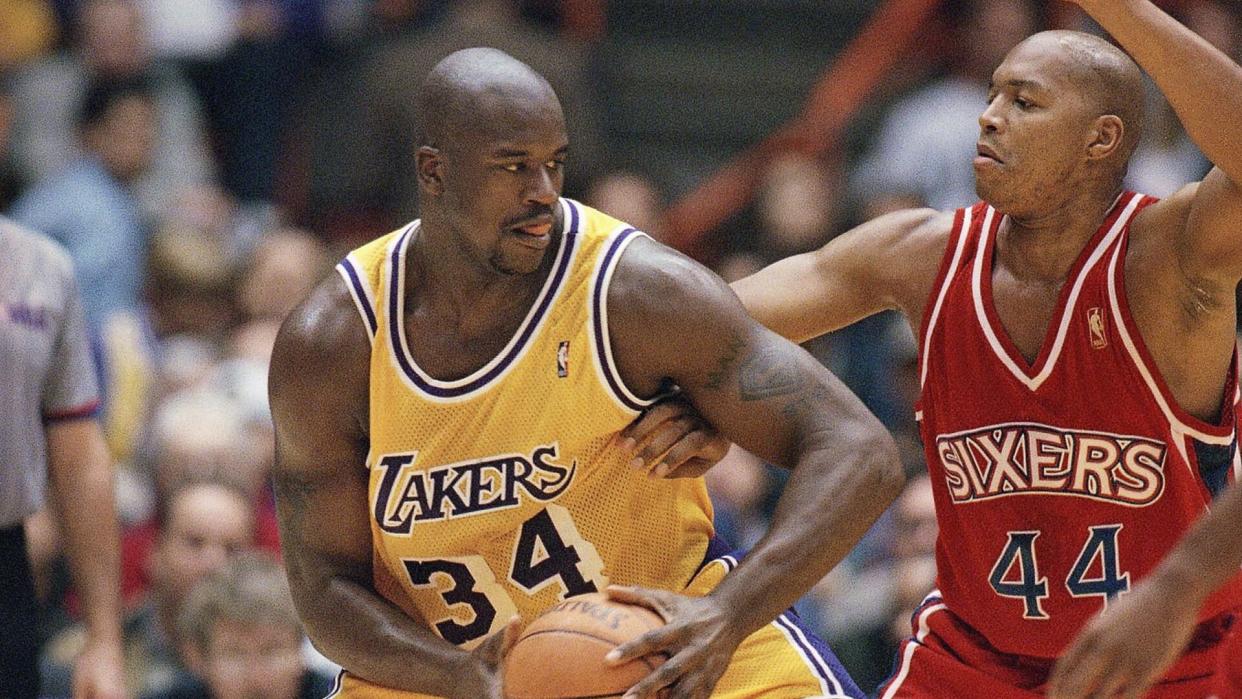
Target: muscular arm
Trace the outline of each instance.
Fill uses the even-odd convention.
[[[783,259],[731,285],[750,315],[771,330],[796,342],[803,342],[884,310],[901,309],[917,332],[925,304],[938,269],[952,223],[952,214],[921,209],[895,212],[865,223],[835,238],[819,250]]]
[[[285,322],[277,338],[271,365],[269,390],[276,437],[276,459],[273,476],[283,555],[296,607],[313,642],[328,657],[356,675],[378,684],[442,696],[489,696],[470,666],[472,656],[443,640],[382,597],[373,589],[371,532],[369,527],[366,429],[370,350],[364,327],[341,279],[334,273]]]
[[[1189,135],[1216,167],[1199,183],[1186,188],[1169,198],[1168,207],[1183,212],[1178,253],[1185,272],[1192,278],[1201,275],[1235,283],[1242,275],[1242,246],[1237,243],[1242,216],[1242,141],[1237,137],[1236,116],[1242,109],[1242,67],[1147,0],[1077,0],[1151,76],[1180,118]]]
[[[622,375],[632,388],[650,394],[666,381],[675,382],[694,405],[731,440],[773,462],[794,468],[767,534],[712,594],[727,611],[737,634],[744,635],[771,621],[828,572],[850,549],[899,491],[903,480],[894,445],[881,425],[837,379],[804,351],[755,323],[723,282],[697,264],[649,240],[639,238],[624,254],[608,295],[611,334]]]

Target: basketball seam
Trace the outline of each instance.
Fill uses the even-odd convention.
[[[549,629],[545,630],[535,631],[523,636],[522,641],[539,635],[556,633],[582,636],[611,645],[615,647],[619,644],[612,639],[598,636],[587,632],[568,629]],[[634,659],[642,662],[650,671],[654,671],[656,668],[645,656]],[[622,695],[592,695],[587,697],[571,697],[565,699],[592,699]]]

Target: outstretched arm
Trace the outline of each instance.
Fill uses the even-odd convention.
[[[499,699],[501,695],[495,667],[499,657],[500,633],[469,654],[450,644],[379,595],[373,587],[371,529],[368,509],[367,428],[370,349],[364,327],[341,279],[334,273],[286,320],[277,339],[271,363],[269,391],[276,436],[276,458],[273,475],[283,554],[294,601],[310,638],[325,655],[354,674],[380,685],[440,696]]]
[[[895,212],[865,223],[835,238],[819,250],[787,258],[731,285],[750,315],[773,332],[796,342],[804,342],[884,310],[901,310],[917,334],[925,305],[941,262],[954,214],[922,209]],[[621,445],[634,451],[636,467],[660,477],[696,477],[724,456],[726,442],[703,426],[697,414],[678,401],[655,406],[621,432]]]
[[[648,395],[667,382],[675,382],[707,419],[740,445],[770,461],[793,469],[769,531],[742,562],[705,600],[693,602],[667,594],[648,595],[649,602],[675,617],[667,626],[622,649],[622,657],[644,655],[663,647],[677,651],[670,661],[633,689],[639,697],[676,682],[672,697],[707,696],[739,641],[780,614],[823,577],[851,548],[900,490],[903,478],[895,447],[882,426],[845,386],[802,349],[755,323],[723,282],[701,266],[652,241],[640,238],[625,251],[609,292],[610,330],[622,375],[633,389]]]
[[[1200,607],[1214,590],[1239,573],[1242,558],[1242,489],[1235,483],[1149,577],[1132,591],[1110,604],[1106,611],[1089,623],[1062,657],[1052,675],[1049,696],[1058,699],[1080,699],[1084,697],[1110,697],[1119,692],[1127,698],[1143,696],[1184,650],[1197,623]]]
[[[1169,198],[1167,208],[1180,212],[1182,237],[1178,242],[1178,254],[1184,270],[1191,276],[1217,277],[1229,287],[1221,292],[1232,295],[1232,283],[1242,277],[1242,248],[1237,237],[1242,218],[1242,140],[1237,136],[1236,115],[1242,112],[1242,68],[1226,55],[1147,0],[1074,0],[1114,37],[1155,82],[1179,116],[1188,134],[1216,167],[1199,183],[1190,185]]]

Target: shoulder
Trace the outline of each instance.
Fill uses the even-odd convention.
[[[11,219],[0,217],[0,238],[7,239],[9,248],[20,258],[21,263],[39,271],[41,276],[46,277],[50,276],[62,281],[72,281],[74,274],[74,265],[66,249],[60,244],[51,238]]]
[[[644,310],[666,312],[675,310],[670,302],[674,300],[685,300],[717,294],[722,290],[731,295],[723,280],[701,264],[685,255],[646,236],[636,236],[623,252],[609,287],[608,296],[610,307],[627,315],[635,311]]]
[[[360,418],[366,408],[365,398],[368,385],[371,347],[367,329],[341,276],[334,271],[326,276],[286,318],[278,333],[273,350],[269,378],[269,394],[274,418],[279,426],[290,418],[307,413],[344,412],[351,418]]]

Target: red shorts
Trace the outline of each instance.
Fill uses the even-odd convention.
[[[995,649],[983,636],[946,608],[936,592],[916,612],[913,619],[914,634],[899,646],[894,675],[879,689],[878,699],[914,699],[949,697],[957,699],[1034,699],[1043,696],[1044,686],[1056,660],[1009,654]],[[1146,695],[1148,699],[1206,699],[1216,690],[1220,699],[1242,699],[1241,683],[1224,691],[1216,689],[1223,677],[1218,677],[1217,665],[1224,661],[1222,640],[1233,618],[1229,613],[1201,624],[1188,652],[1177,661],[1161,682]],[[1234,681],[1242,680],[1242,657],[1234,660]],[[1235,651],[1242,653],[1242,633],[1235,633],[1232,638]]]
[[[1213,683],[1212,699],[1242,699],[1242,623],[1235,624],[1226,640],[1221,645],[1221,651],[1218,655],[1217,671]]]

